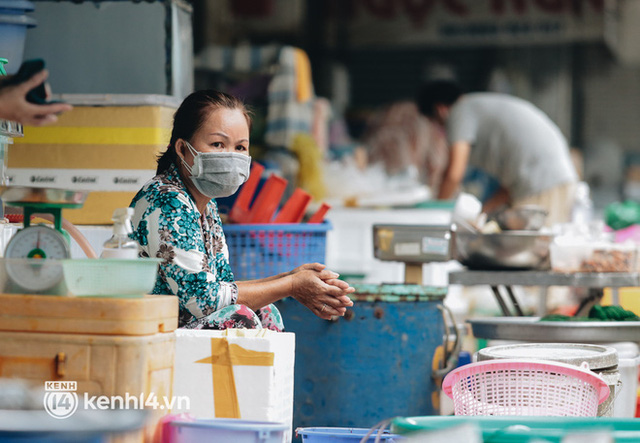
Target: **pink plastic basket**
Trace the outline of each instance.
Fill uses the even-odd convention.
[[[468,364],[453,371],[446,376],[443,382],[443,391],[454,400],[454,415],[476,416],[480,415],[513,416],[596,416],[598,407],[609,395],[609,388],[602,378],[588,370],[588,366],[579,367],[567,364],[538,360],[521,360],[501,359]]]

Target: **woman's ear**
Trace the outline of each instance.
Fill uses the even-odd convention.
[[[176,156],[183,161],[186,161],[185,158],[186,145],[182,139],[178,139],[175,143],[174,148],[175,148]]]

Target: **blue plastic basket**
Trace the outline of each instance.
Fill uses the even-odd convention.
[[[247,280],[264,278],[288,271],[302,264],[316,262],[324,263],[326,251],[326,232],[332,228],[329,222],[318,224],[264,224],[224,225],[224,231],[229,251],[231,268],[237,280]]]

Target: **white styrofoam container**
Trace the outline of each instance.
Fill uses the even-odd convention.
[[[452,215],[452,209],[426,208],[405,208],[381,209],[334,207],[327,214],[327,218],[334,228],[327,232],[326,266],[332,270],[346,276],[360,276],[363,283],[377,283],[404,282],[405,263],[381,261],[375,258],[373,243],[373,224],[394,224],[433,225],[437,226],[451,223]],[[441,271],[442,267],[427,269],[430,264],[424,264],[424,284],[434,284],[426,280],[429,275],[439,281],[447,281],[447,273]],[[438,275],[433,275],[435,270]]]
[[[232,362],[232,374],[225,399],[235,394],[239,412],[237,419],[286,424],[285,441],[291,441],[293,414],[293,391],[295,348],[295,334],[253,329],[203,330],[192,330],[178,329],[176,333],[176,363],[174,377],[173,393],[177,396],[187,396],[190,400],[188,409],[172,410],[172,413],[188,413],[197,418],[205,419],[230,417],[215,410],[220,398],[216,397],[216,387],[225,386],[225,380],[219,379],[220,371],[213,366],[222,364],[230,358]],[[252,357],[266,354],[273,354],[273,365],[254,365],[250,363],[243,363],[240,355]],[[213,348],[220,345],[229,349],[230,356],[222,353],[214,355]]]
[[[192,6],[185,0],[114,1],[108,0],[64,0],[60,1],[34,0],[35,9],[33,16],[38,22],[38,26],[30,31],[24,50],[25,58],[45,58],[50,75],[49,82],[55,93],[156,94],[172,95],[181,99],[193,91],[193,53]]]

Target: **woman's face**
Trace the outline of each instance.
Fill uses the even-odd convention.
[[[219,108],[210,112],[200,129],[193,135],[191,143],[195,150],[202,152],[234,152],[249,155],[249,129],[248,124],[243,112],[238,109]],[[188,149],[183,149],[185,160],[189,165],[193,164],[193,156]]]

